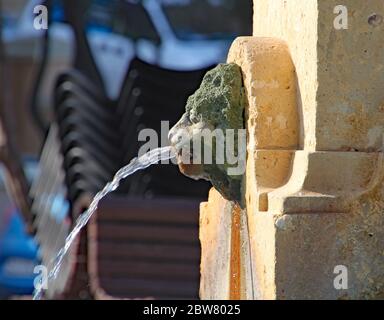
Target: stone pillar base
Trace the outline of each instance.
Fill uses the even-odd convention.
[[[246,125],[248,133],[246,174],[244,178],[243,197],[246,209],[241,211],[241,224],[234,224],[233,220],[236,215],[235,204],[225,200],[215,191],[211,191],[208,203],[204,203],[201,208],[202,272],[201,299],[228,299],[233,297],[252,299],[337,299],[384,298],[384,209],[382,184],[384,177],[383,153],[378,152],[316,151],[301,150],[297,127],[298,113],[294,81],[295,73],[287,47],[283,42],[269,38],[256,38],[251,37],[237,39],[231,49],[228,60],[240,65],[244,74],[244,83],[248,99],[246,110]],[[233,230],[238,228],[242,251],[234,248],[236,234]],[[241,261],[241,272],[232,273],[233,261]],[[236,295],[233,291],[233,282],[241,287]],[[262,114],[266,109],[269,113],[270,121]],[[275,61],[280,61],[285,68],[279,68]],[[267,108],[271,103],[282,108]],[[275,139],[267,139],[272,130]],[[252,63],[256,56],[261,63]]]

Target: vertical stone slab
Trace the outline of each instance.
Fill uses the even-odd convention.
[[[380,0],[348,0],[343,3],[333,0],[254,0],[254,36],[282,39],[287,43],[297,75],[298,105],[304,139],[303,150],[294,152],[290,174],[285,184],[266,193],[264,211],[254,199],[260,199],[260,190],[251,186],[260,184],[260,175],[264,177],[264,167],[253,173],[247,169],[246,188],[247,211],[250,221],[250,235],[252,247],[253,273],[261,282],[253,284],[260,287],[261,298],[284,299],[335,299],[384,298],[384,244],[382,240],[384,236],[383,158],[383,130],[384,72],[382,72],[384,60],[384,2]],[[340,288],[335,282],[341,267],[347,271],[347,286]],[[260,273],[260,269],[267,266],[271,271],[268,277]],[[280,67],[271,64],[264,68]],[[252,128],[248,126],[248,132],[252,135]]]
[[[276,217],[275,228],[276,267],[275,271],[276,299],[384,299],[384,232],[383,205],[373,201],[372,194],[356,201],[356,206],[350,212],[338,213],[287,214],[280,217]],[[375,190],[376,196],[383,197],[382,190]]]
[[[383,139],[384,115],[384,2],[380,0],[345,0],[344,3],[334,0],[254,0],[254,37],[236,39],[230,51],[227,61],[237,63],[242,69],[247,96],[246,117],[247,141],[247,165],[242,194],[246,209],[248,229],[240,234],[249,234],[250,253],[244,256],[243,263],[250,259],[252,279],[243,282],[245,292],[252,292],[246,296],[261,299],[372,299],[384,298],[384,197],[383,189],[384,173]],[[206,288],[215,287],[223,278],[205,278]],[[286,119],[286,126],[278,126],[280,112],[295,115]],[[211,203],[212,212],[222,216],[222,212]],[[234,225],[220,230],[231,234]],[[287,82],[291,84],[285,93],[281,90]]]
[[[227,201],[215,190],[211,189],[209,196],[208,202],[201,203],[200,208],[200,232],[199,236],[201,244],[201,261],[200,298],[206,300],[218,299],[223,300],[230,299],[230,270],[231,248],[231,226],[232,220],[231,213],[231,209]]]
[[[238,205],[225,199],[213,187],[209,194],[208,202],[201,203],[200,212],[200,238],[202,250],[200,290],[200,298],[206,300],[218,299],[223,300],[253,299],[253,294],[251,270],[251,262],[249,250],[249,244],[248,225],[245,213]]]
[[[286,43],[279,39],[264,37],[240,37],[234,41],[228,55],[228,62],[237,64],[241,67],[247,100],[245,118],[248,139],[247,144],[247,160],[243,194],[245,203],[249,230],[250,253],[252,280],[244,283],[248,286],[243,290],[252,294],[255,299],[274,299],[276,295],[275,270],[275,239],[274,214],[267,213],[268,209],[267,195],[269,191],[284,185],[289,176],[294,151],[300,147],[300,131],[297,96],[297,85],[295,69]]]
[[[226,62],[238,64],[241,68],[247,100],[245,119],[249,129],[253,129],[248,138],[248,148],[251,152],[258,149],[271,150],[290,150],[299,148],[299,118],[297,109],[295,68],[292,62],[287,45],[284,41],[272,38],[240,37],[233,42]],[[275,68],[267,67],[275,64]]]
[[[384,111],[384,2],[380,0],[368,0],[364,1],[354,0],[344,1],[327,0],[318,2],[317,80],[318,86],[316,98],[317,102],[316,123],[316,150],[322,150],[373,151],[382,150],[383,143]],[[345,24],[348,29],[337,30],[333,24],[336,16],[333,12],[338,5],[344,5],[345,10],[347,10],[348,20]]]
[[[289,48],[294,65],[296,69],[297,76],[298,96],[298,107],[300,111],[301,121],[303,125],[302,142],[306,148],[315,149],[316,143],[315,131],[316,127],[316,106],[317,84],[317,50],[318,30],[317,19],[318,15],[317,6],[317,0],[308,0],[304,1],[300,0],[254,0],[254,5],[253,36],[258,37],[269,37],[285,41]],[[275,68],[279,68],[276,64]]]
[[[229,52],[227,62],[235,63],[241,67],[246,95],[245,118],[245,125],[247,129],[247,150],[245,188],[245,198],[249,208],[265,211],[269,208],[265,200],[265,196],[268,190],[282,186],[287,179],[291,168],[292,150],[299,149],[300,132],[299,118],[297,104],[297,92],[295,68],[290,57],[289,50],[285,42],[278,39],[249,37],[239,37],[234,41]]]
[[[384,71],[384,3],[380,0],[369,0],[365,1],[355,0],[342,1],[334,0],[269,0],[254,0],[254,37],[275,37],[286,41],[290,49],[297,73],[304,127],[305,146],[308,150],[363,151],[379,150],[382,146],[382,133],[384,125]],[[340,20],[345,12],[347,21]]]

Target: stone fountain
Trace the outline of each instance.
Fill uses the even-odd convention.
[[[177,131],[185,128],[190,139],[202,129],[247,129],[245,174],[232,176],[226,173],[227,165],[186,163],[179,152],[180,170],[189,176],[211,180],[214,187],[210,192],[208,201],[200,205],[200,237],[202,248],[200,295],[202,299],[384,299],[384,193],[383,189],[384,63],[384,6],[381,0],[362,1],[351,0],[343,7],[335,0],[254,0],[254,29],[252,37],[242,37],[235,40],[228,55],[228,61],[207,74],[200,89],[188,101],[186,113],[171,132],[171,141],[176,147],[180,141]],[[190,160],[197,150],[191,149]],[[209,145],[213,151],[217,146],[213,143]]]

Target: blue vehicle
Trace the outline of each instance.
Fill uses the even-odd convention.
[[[29,295],[33,292],[34,286],[33,282],[35,277],[34,268],[38,264],[38,247],[32,236],[26,233],[26,227],[20,214],[8,198],[5,192],[4,183],[2,172],[0,172],[0,298],[3,299],[15,295]],[[25,169],[27,177],[30,181],[36,172],[36,161],[25,161]]]
[[[2,220],[0,223],[0,298],[6,298],[13,295],[30,295],[34,288],[33,284],[35,275],[33,272],[34,268],[37,263],[37,258],[38,248],[32,237],[25,233],[25,226],[19,213],[15,209],[11,207],[6,212],[1,214]]]

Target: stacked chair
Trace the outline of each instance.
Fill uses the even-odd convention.
[[[100,94],[100,90],[79,72],[73,70],[59,76],[55,93],[55,110],[56,120],[59,126],[61,146],[61,151],[65,155],[64,166],[66,173],[66,185],[71,186],[68,197],[71,203],[75,203],[86,193],[93,194],[102,188],[111,178],[114,172],[118,170],[121,158],[120,153],[119,133],[116,129],[118,125],[118,120],[115,116],[115,108],[112,102]]]
[[[107,97],[83,30],[87,1],[81,1],[82,8],[73,0],[66,0],[65,4],[67,23],[73,28],[76,40],[76,53],[73,68],[58,76],[54,94],[54,121],[50,124],[40,159],[40,175],[33,185],[31,191],[35,236],[40,246],[40,257],[44,265],[50,266],[51,261],[64,242],[76,219],[89,205],[92,198],[113,176],[116,171],[136,156],[143,142],[138,141],[138,132],[144,128],[152,128],[160,135],[161,121],[168,121],[172,126],[183,113],[187,98],[198,88],[203,76],[209,68],[186,72],[167,70],[151,65],[136,58],[131,61],[119,97],[114,100]],[[172,298],[197,299],[198,295],[200,248],[198,240],[199,202],[207,196],[209,183],[193,181],[181,175],[176,165],[156,165],[130,176],[114,194],[103,201],[88,227],[84,229],[67,256],[57,279],[51,283],[46,294],[46,298],[73,298],[77,299],[98,298]]]

